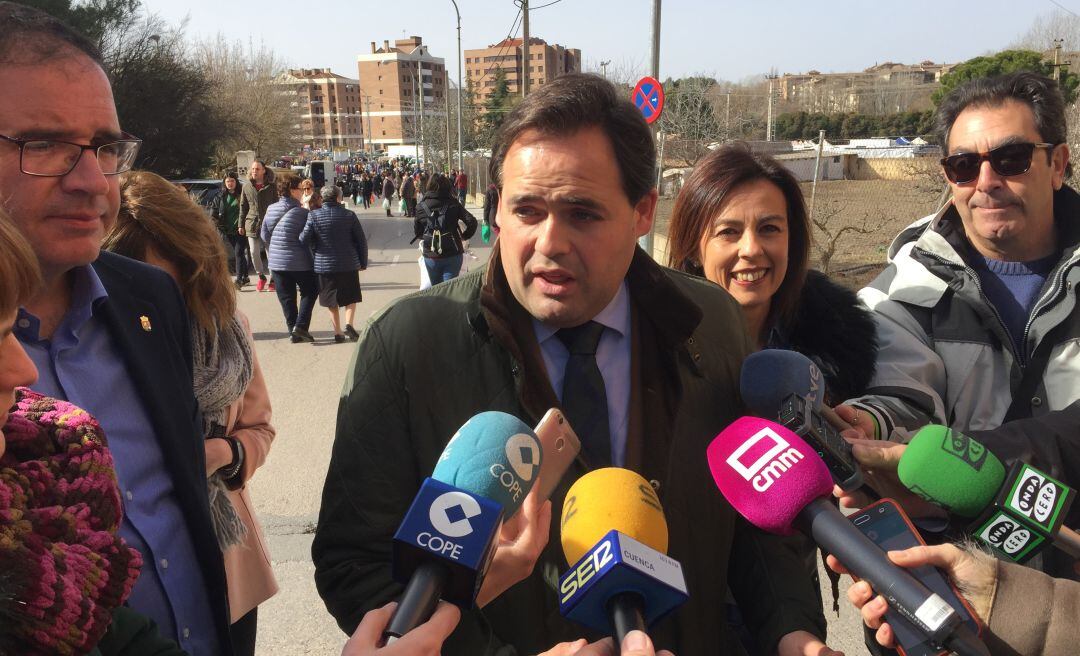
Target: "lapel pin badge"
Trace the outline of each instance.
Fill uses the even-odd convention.
[[[140,318],[140,323],[143,330],[147,332],[152,332],[152,325],[149,317],[143,314]]]

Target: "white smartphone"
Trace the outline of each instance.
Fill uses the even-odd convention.
[[[534,486],[538,491],[541,502],[548,500],[558,486],[564,474],[576,458],[581,448],[579,439],[561,411],[555,407],[546,413],[534,430],[542,446],[543,456],[539,477]]]

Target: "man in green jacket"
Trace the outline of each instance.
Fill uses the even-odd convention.
[[[500,192],[498,218],[502,231],[485,268],[397,301],[370,322],[356,352],[339,404],[337,431],[312,552],[319,592],[341,628],[352,633],[364,613],[397,598],[403,588],[391,580],[391,539],[425,476],[429,475],[450,436],[471,416],[486,409],[509,412],[534,425],[551,406],[564,408],[585,446],[554,496],[550,539],[525,579],[479,609],[465,612],[442,653],[466,656],[536,654],[558,642],[595,635],[559,616],[557,577],[568,568],[559,548],[558,510],[570,484],[589,469],[610,464],[636,470],[652,483],[663,504],[669,528],[669,554],[684,566],[690,601],[649,629],[656,645],[684,656],[745,653],[725,620],[725,599],[729,586],[762,653],[824,655],[824,617],[804,566],[772,536],[762,534],[738,517],[711,480],[705,458],[707,444],[743,411],[738,395],[739,366],[751,347],[738,304],[716,285],[657,266],[635,243],[651,228],[656,202],[655,151],[648,127],[632,104],[598,76],[567,75],[531,94],[507,117],[494,149],[491,171]],[[581,367],[578,347],[571,356],[561,330],[600,324],[592,365],[600,370],[605,399],[589,422],[575,420]]]
[[[268,246],[260,237],[262,223],[268,207],[277,201],[277,196],[273,170],[267,168],[261,160],[254,160],[249,170],[249,175],[242,188],[240,215],[243,220],[243,230],[242,235],[246,235],[254,269],[258,274],[257,291],[274,291],[274,284],[272,280],[266,282],[270,273],[267,262],[262,259]]]

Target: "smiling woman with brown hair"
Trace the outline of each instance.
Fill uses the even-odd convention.
[[[277,592],[266,546],[245,485],[264,462],[275,434],[267,390],[255,353],[246,317],[236,309],[236,288],[230,283],[222,241],[203,211],[188,196],[154,173],[134,170],[121,176],[121,205],[117,221],[104,239],[105,249],[161,267],[174,278],[182,292],[191,317],[195,392],[204,421],[207,484],[214,527],[225,561],[235,653],[251,655],[254,651],[257,605]]]

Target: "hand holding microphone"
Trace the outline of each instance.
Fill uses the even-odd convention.
[[[672,652],[665,650],[656,651],[652,641],[645,632],[635,630],[630,632],[622,642],[621,650],[616,650],[613,638],[607,638],[590,644],[584,639],[568,643],[562,643],[538,656],[675,656]]]
[[[425,480],[393,539],[393,577],[407,585],[383,635],[388,645],[431,618],[440,598],[467,609],[473,607],[495,557],[504,518],[514,515],[531,491],[542,462],[542,448],[533,431],[517,418],[502,412],[485,412],[470,418],[448,442],[435,467],[432,477]],[[525,521],[524,531],[508,537],[510,557],[504,557],[485,593],[488,600],[517,581],[518,576],[531,570],[531,565],[524,564],[540,539],[547,540],[541,529],[531,530],[544,511],[534,505]]]
[[[439,656],[444,642],[456,627],[460,619],[460,611],[456,606],[441,601],[430,619],[390,645],[382,647],[378,646],[384,631],[397,607],[396,601],[385,606],[367,613],[344,647],[341,656]]]
[[[761,419],[744,417],[731,424],[709,446],[707,452],[710,470],[723,495],[735,509],[752,524],[768,532],[784,535],[799,530],[838,558],[857,576],[869,581],[892,601],[895,608],[937,646],[951,649],[962,655],[986,654],[985,648],[952,607],[909,573],[893,564],[879,548],[849,522],[827,499],[834,486],[828,468],[799,436],[780,425]]]

